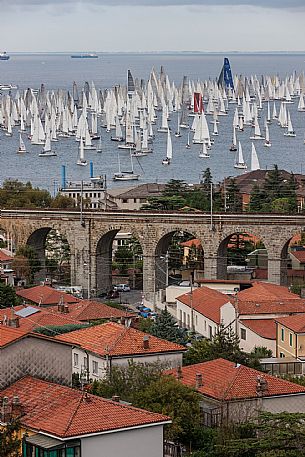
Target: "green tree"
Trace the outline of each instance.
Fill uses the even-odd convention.
[[[41,268],[41,263],[35,250],[32,246],[28,245],[21,245],[16,252],[16,255],[25,257],[28,259],[31,273],[30,276],[30,282],[34,281],[35,272],[36,274]]]
[[[285,214],[292,212],[291,204],[290,202],[290,198],[285,197],[281,197],[281,198],[274,199],[271,203],[271,211],[275,213],[287,213]]]
[[[264,186],[264,190],[266,197],[267,202],[272,203],[272,201],[278,198],[280,198],[284,196],[283,194],[285,185],[284,184],[284,180],[282,174],[278,168],[278,167],[275,163],[274,166],[272,170],[268,171],[268,172],[265,179]]]
[[[202,177],[200,183],[201,183],[204,190],[209,192],[210,190],[211,184],[213,183],[213,179],[210,168],[206,168],[202,173]]]
[[[165,366],[159,363],[150,364],[146,363],[140,364],[130,360],[127,366],[112,366],[105,378],[99,381],[93,381],[91,389],[92,393],[106,398],[110,398],[115,395],[119,396],[123,400],[131,403],[135,405],[138,392],[144,389],[153,382],[159,379]]]
[[[119,246],[115,253],[114,259],[121,274],[127,274],[128,268],[132,267],[133,261],[133,254],[129,246]]]
[[[16,419],[3,426],[1,426],[0,431],[0,457],[21,457],[20,449],[21,447],[21,441],[18,436],[20,430],[20,426],[19,421]]]
[[[229,180],[229,181],[226,188],[226,211],[231,213],[238,212],[242,212],[242,198],[240,194],[239,189],[234,178],[233,178]]]
[[[31,275],[31,270],[28,258],[22,255],[15,255],[12,262],[12,268],[15,272],[17,278],[20,279],[26,279],[28,283],[29,281],[30,283]]]
[[[239,348],[239,338],[230,327],[226,328],[221,324],[216,334],[210,339],[204,339],[194,342],[193,344],[184,355],[184,365],[194,364],[219,358],[223,358],[234,362],[248,365],[248,356]]]
[[[182,196],[178,195],[169,195],[171,196],[153,197],[148,199],[148,203],[142,206],[141,209],[146,210],[156,210],[163,211],[178,210],[182,208],[186,205],[186,201]]]
[[[161,413],[167,415],[171,418],[172,422],[165,430],[165,437],[169,440],[183,444],[187,446],[194,440],[194,435],[198,430],[201,418],[199,404],[201,397],[195,390],[186,386],[171,376],[163,376],[151,383],[143,389],[138,391],[136,398],[135,406],[146,409],[153,412]]]
[[[250,197],[249,207],[248,208],[250,212],[260,212],[264,209],[265,209],[264,205],[266,202],[266,195],[264,190],[260,189],[260,187],[256,184],[254,184],[254,185],[251,192]]]
[[[67,208],[71,208],[75,207],[75,200],[67,196],[61,194],[57,194],[56,196],[52,201],[50,206],[53,208],[60,208],[64,209]]]
[[[177,196],[182,194],[186,191],[187,187],[187,185],[184,180],[171,179],[165,186],[163,193],[163,196]]]
[[[5,308],[15,306],[19,303],[19,299],[16,294],[14,288],[1,282],[0,283],[0,308]]]
[[[50,206],[52,198],[48,191],[37,188],[33,188],[30,182],[25,183],[25,184],[17,180],[5,180],[0,191],[0,207],[5,208],[45,208]]]
[[[173,316],[168,312],[166,307],[161,313],[157,315],[156,319],[152,325],[151,330],[150,328],[150,333],[155,336],[162,339],[180,344],[185,344],[187,340],[187,336],[185,331],[178,327],[177,328],[176,322]]]

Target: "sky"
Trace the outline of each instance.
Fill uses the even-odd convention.
[[[81,0],[0,0],[0,51],[21,52],[107,51],[176,51],[242,51],[305,51],[305,0]]]

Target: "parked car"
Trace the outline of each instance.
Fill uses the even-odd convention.
[[[130,290],[130,288],[128,284],[118,284],[113,287],[114,289],[115,290],[119,292],[129,292]]]

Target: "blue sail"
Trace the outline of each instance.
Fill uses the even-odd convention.
[[[229,60],[228,58],[224,58],[224,63],[218,80],[218,84],[225,87],[229,87],[233,90],[234,90],[234,86],[231,69]]]

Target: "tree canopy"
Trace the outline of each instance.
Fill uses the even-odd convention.
[[[149,330],[149,333],[157,337],[173,342],[180,344],[185,344],[187,340],[187,336],[185,330],[183,330],[177,326],[174,318],[168,311],[166,307],[161,313],[157,315],[156,319]]]
[[[21,457],[20,448],[21,450],[21,441],[18,436],[20,429],[20,425],[18,420],[14,420],[6,425],[0,427],[0,457]]]

